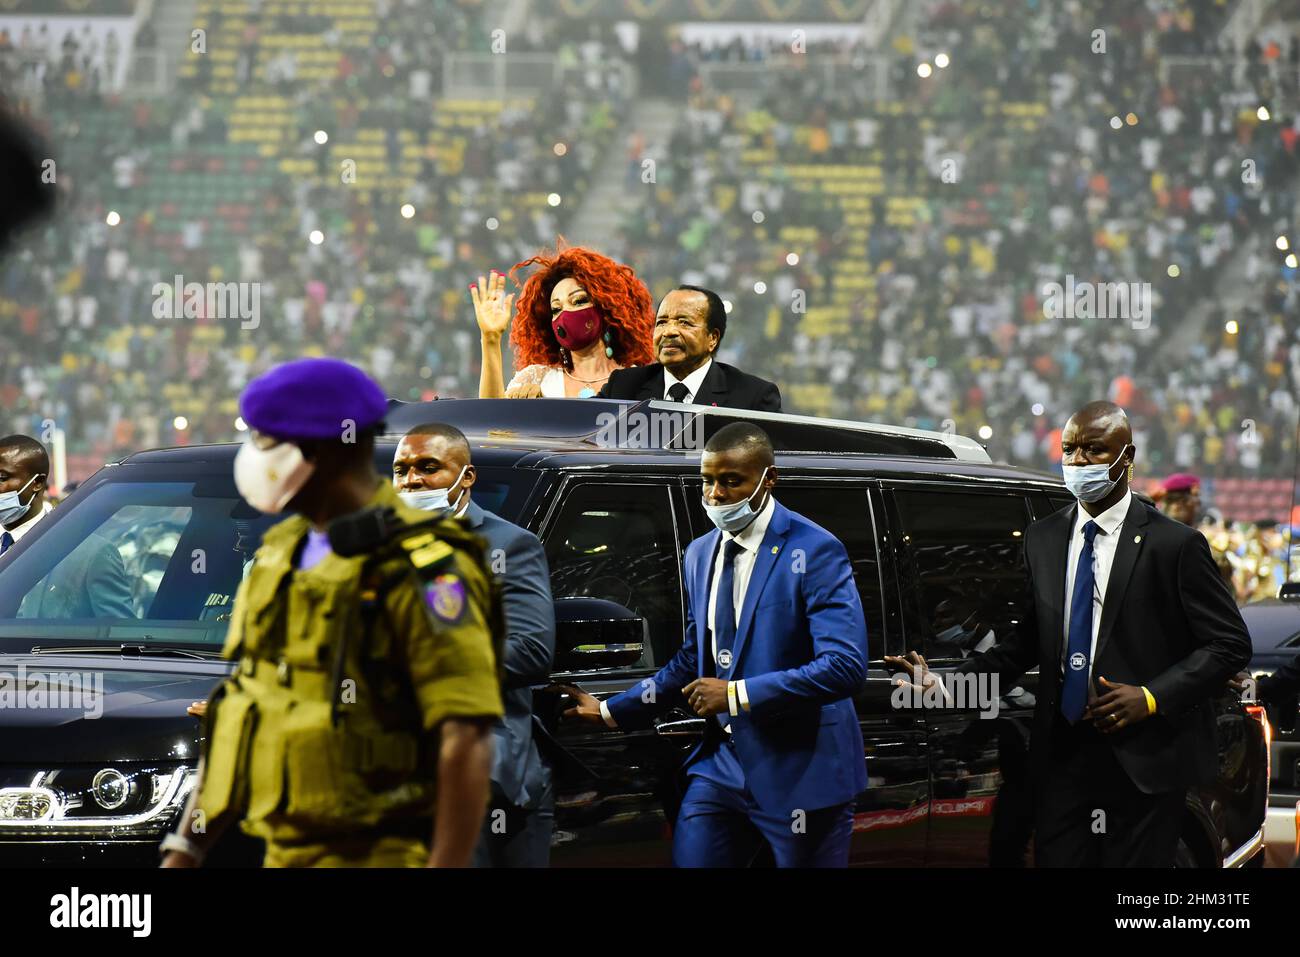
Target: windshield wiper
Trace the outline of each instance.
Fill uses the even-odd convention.
[[[43,654],[114,654],[126,657],[149,655],[173,657],[188,657],[204,660],[221,658],[221,651],[215,650],[184,648],[175,646],[130,644],[112,645],[105,645],[33,647],[30,653],[34,655]]]

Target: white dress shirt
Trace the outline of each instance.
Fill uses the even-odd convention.
[[[758,552],[774,511],[774,498],[767,492],[766,501],[753,521],[738,533],[723,532],[710,579],[710,591],[707,609],[707,623],[711,635],[716,635],[714,624],[717,599],[717,587],[722,571],[727,541],[735,540],[742,550],[734,557],[733,596],[733,606],[736,620],[734,625],[738,626],[746,592]],[[714,637],[712,651],[716,659],[716,637]]]
[[[1094,521],[1100,529],[1093,539],[1093,558],[1094,580],[1092,630],[1089,658],[1089,684],[1090,690],[1104,599],[1115,554],[1133,494],[1127,490],[1125,495],[1116,503],[1095,517],[1088,515],[1081,505],[1076,508],[1076,516],[1068,547],[1064,604],[1062,660],[1069,641],[1069,628],[1074,582],[1079,558],[1085,543],[1083,528],[1089,520]]]
[[[48,500],[43,503],[42,509],[35,515],[16,527],[11,529],[4,528],[0,525],[0,530],[7,532],[13,538],[14,544],[18,543],[32,527],[54,508]]]
[[[736,627],[738,627],[747,590],[759,550],[774,512],[774,499],[769,491],[764,504],[753,521],[738,533],[723,532],[713,563],[707,607],[707,623],[711,640],[711,652],[716,664],[717,652],[716,633],[714,626],[718,584],[728,541],[735,540],[741,548],[734,558],[733,583],[733,606]],[[748,711],[748,699],[743,679],[736,682],[738,705]],[[608,726],[617,727],[604,701],[600,705],[602,716]],[[715,667],[715,674],[722,669]],[[730,730],[728,724],[723,730]]]
[[[698,368],[683,379],[679,380],[665,366],[663,374],[664,378],[663,395],[664,399],[671,401],[668,390],[673,385],[679,382],[686,386],[688,393],[682,401],[686,403],[693,403],[712,363],[711,356]]]

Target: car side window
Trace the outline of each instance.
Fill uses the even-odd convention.
[[[907,650],[917,650],[932,660],[961,659],[982,651],[1005,638],[1025,614],[1026,578],[1023,563],[1024,532],[1031,519],[1029,504],[1024,495],[946,490],[899,489],[893,493],[902,527],[899,569]]]
[[[636,668],[662,666],[682,644],[683,624],[679,551],[669,490],[666,486],[583,482],[570,487],[556,519],[544,536],[553,598],[584,597],[604,599],[626,607],[647,621],[648,631],[645,651]]]
[[[1046,514],[1050,514],[1068,507],[1075,503],[1075,499],[1069,495],[1065,496],[1049,494],[1047,498],[1049,506],[1049,512]]]
[[[884,624],[881,597],[879,563],[866,488],[838,483],[807,484],[784,480],[776,486],[776,497],[781,504],[825,529],[841,541],[848,553],[867,624],[869,656],[873,661],[884,655]]]

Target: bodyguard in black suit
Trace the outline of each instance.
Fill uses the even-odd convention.
[[[630,400],[663,399],[702,405],[781,412],[780,393],[775,384],[713,359],[726,331],[726,309],[720,297],[712,291],[695,286],[683,285],[667,294],[661,302],[656,317],[653,342],[658,363],[614,371],[599,393],[599,397]]]
[[[1063,473],[1079,503],[1031,524],[1024,535],[1030,604],[1018,630],[994,647],[965,661],[959,671],[998,675],[1003,688],[1037,665],[1040,678],[1030,747],[1035,797],[1035,859],[1038,866],[1173,866],[1187,788],[1214,780],[1218,766],[1211,701],[1250,658],[1251,646],[1246,627],[1214,563],[1204,536],[1143,503],[1127,488],[1135,450],[1125,412],[1109,402],[1087,404],[1069,420],[1062,434]],[[924,671],[924,660],[914,654],[911,661],[889,658],[914,675]]]

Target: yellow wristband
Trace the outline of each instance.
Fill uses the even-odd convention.
[[[738,702],[736,685],[736,681],[728,681],[727,685],[728,707],[730,715],[734,716],[738,715]]]
[[[1152,693],[1144,686],[1141,686],[1145,696],[1148,708],[1148,714],[1155,714],[1157,710],[1157,703]]]

